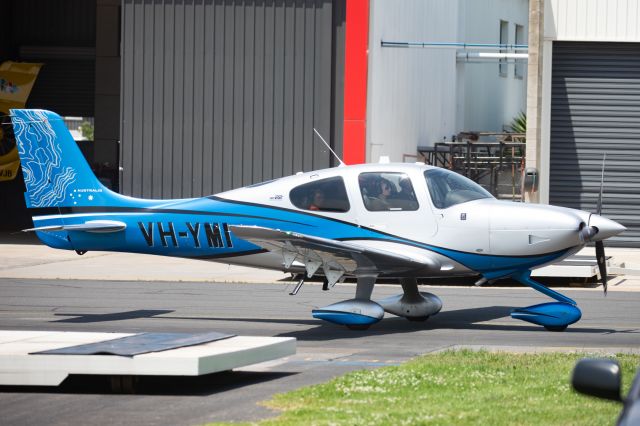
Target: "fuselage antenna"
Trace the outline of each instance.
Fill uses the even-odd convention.
[[[338,167],[346,166],[346,165],[341,159],[333,150],[330,146],[322,136],[317,130],[316,128],[312,128],[315,133],[339,162],[340,166]]]

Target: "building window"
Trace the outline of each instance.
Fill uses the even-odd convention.
[[[349,212],[350,206],[343,180],[341,177],[333,177],[304,184],[292,189],[290,193],[290,199],[293,205],[304,210],[328,212]]]
[[[508,21],[500,20],[500,31],[499,42],[502,46],[502,44],[508,44],[508,29],[509,25]],[[508,77],[508,66],[506,57],[499,60],[499,75],[502,77]],[[500,49],[500,53],[506,53],[506,49]]]
[[[526,44],[525,34],[524,30],[524,26],[516,24],[515,27],[515,45],[522,45]],[[526,63],[523,60],[517,59],[515,61],[514,73],[514,77],[518,79],[523,79],[525,70]],[[516,53],[523,52],[516,49]]]

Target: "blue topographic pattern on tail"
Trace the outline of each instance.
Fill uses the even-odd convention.
[[[56,134],[51,124],[43,111],[33,110],[22,110],[20,115],[12,115],[15,137],[19,140],[18,147],[27,192],[25,197],[28,207],[41,207],[52,206],[63,201],[68,188],[76,179],[77,173],[72,167],[63,165],[61,147],[56,141]]]

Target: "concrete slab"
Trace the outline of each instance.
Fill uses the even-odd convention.
[[[58,349],[65,347],[100,342],[134,335],[127,333],[101,333],[46,331],[16,331],[0,330],[0,385],[29,385],[58,386],[69,374],[100,375],[122,375],[137,376],[142,375],[165,376],[196,376],[228,370],[277,359],[295,354],[296,350],[296,338],[286,337],[237,336],[231,338],[158,352],[147,353],[130,357],[107,355],[72,355],[32,354],[39,351]]]

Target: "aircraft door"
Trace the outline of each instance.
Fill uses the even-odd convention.
[[[363,172],[358,175],[358,192],[359,204],[358,223],[363,226],[409,239],[423,242],[427,242],[429,238],[437,232],[437,225],[432,211],[422,191],[416,191],[416,186],[408,174],[400,172]]]
[[[427,192],[434,209],[438,224],[438,233],[434,241],[437,246],[454,248],[460,251],[482,254],[490,254],[489,221],[492,203],[485,203],[487,199],[493,201],[492,195],[478,185],[457,173],[442,169],[433,168],[425,171],[424,176]]]

